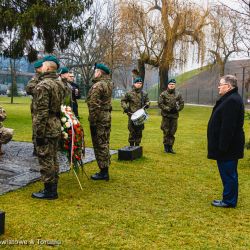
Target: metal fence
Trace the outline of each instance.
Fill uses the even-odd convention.
[[[202,88],[192,89],[183,88],[179,90],[178,90],[182,95],[183,98],[186,103],[199,104],[210,105],[214,105],[216,101],[219,99],[218,90],[214,88],[210,89],[200,89]],[[249,105],[250,103],[250,92],[247,93],[240,88],[239,89],[239,94],[242,96],[243,93],[243,99],[245,103],[245,104]]]

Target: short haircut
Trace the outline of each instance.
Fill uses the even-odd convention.
[[[57,70],[57,68],[58,68],[56,63],[52,61],[46,61],[42,63],[44,64],[48,67],[49,67],[50,70]]]
[[[233,75],[224,75],[226,76],[222,76],[221,79],[222,79],[226,82],[224,83],[228,83],[233,87],[237,87],[237,78]]]
[[[101,75],[108,75],[104,70],[100,69],[95,69],[98,70],[103,74]]]

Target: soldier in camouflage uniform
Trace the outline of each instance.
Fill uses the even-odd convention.
[[[94,77],[93,84],[88,94],[87,99],[87,103],[89,111],[89,117],[90,127],[92,142],[94,149],[95,156],[100,170],[100,172],[93,175],[90,177],[94,180],[109,180],[109,171],[110,159],[109,144],[111,125],[111,112],[112,108],[111,103],[113,84],[109,76],[110,72],[109,68],[103,64],[96,64]]]
[[[184,107],[184,102],[182,97],[180,93],[176,92],[175,87],[175,83],[176,83],[175,79],[171,79],[168,84],[167,90],[163,91],[160,95],[159,100],[159,107],[161,110],[162,119],[161,128],[163,131],[163,140],[164,148],[165,152],[174,154],[173,146],[175,139],[174,135],[175,135],[177,128],[177,122],[179,115],[179,111],[181,111]]]
[[[0,155],[5,154],[2,151],[2,144],[6,144],[12,139],[13,133],[13,129],[7,128],[4,127],[2,123],[7,117],[5,110],[1,107],[0,108]]]
[[[70,75],[69,70],[67,67],[61,67],[59,70],[59,74],[62,81],[64,83],[66,92],[65,91],[65,96],[63,104],[67,106],[70,106],[72,109],[73,110],[72,98],[72,94],[71,85],[69,81],[70,77],[68,76]]]
[[[125,95],[121,100],[121,106],[123,109],[125,114],[126,112],[128,116],[128,122],[129,138],[128,140],[130,144],[130,146],[138,146],[141,142],[142,136],[142,132],[144,128],[144,124],[138,126],[134,125],[131,119],[132,114],[143,107],[147,109],[149,108],[150,102],[148,96],[149,95],[142,90],[143,86],[143,80],[139,77],[133,81],[133,85],[132,90],[125,94]]]
[[[56,73],[59,63],[57,59],[53,56],[46,56],[43,63],[41,81],[36,86],[34,90],[35,103],[34,104],[34,123],[36,135],[37,154],[40,166],[41,179],[44,183],[44,190],[32,194],[32,198],[47,199],[54,199],[58,198],[57,189],[59,166],[57,159],[57,154],[58,140],[61,134],[60,107],[63,102],[65,91],[64,85],[58,77]]]
[[[30,107],[32,120],[32,139],[34,147],[33,154],[33,155],[37,155],[36,150],[36,140],[35,135],[34,120],[33,122],[34,114],[33,116],[34,110],[33,106],[34,104],[34,89],[37,84],[38,84],[40,75],[41,75],[42,71],[42,66],[43,62],[42,60],[38,60],[38,61],[34,63],[35,72],[35,76],[28,82],[26,88],[26,92],[27,94],[32,96],[32,99]]]

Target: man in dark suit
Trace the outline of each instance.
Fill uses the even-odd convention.
[[[227,75],[222,77],[221,78],[218,87],[220,98],[214,107],[209,121],[207,130],[208,148],[208,158],[216,160],[221,178],[224,187],[222,200],[214,200],[211,205],[218,207],[236,207],[238,198],[238,175],[237,171],[238,159],[243,158],[245,138],[243,129],[244,121],[244,105],[241,97],[238,93],[237,80],[235,76],[231,75]]]
[[[74,73],[70,72],[69,71],[68,82],[70,83],[72,92],[72,108],[74,113],[77,118],[79,118],[78,110],[78,106],[77,99],[80,99],[80,93],[79,86],[75,83],[74,82]]]

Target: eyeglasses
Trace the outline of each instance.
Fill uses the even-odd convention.
[[[224,85],[229,85],[229,83],[221,83],[223,84],[219,83],[218,86],[219,87],[223,86]]]

